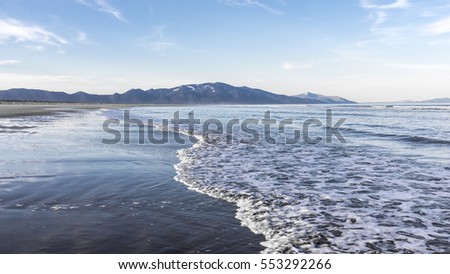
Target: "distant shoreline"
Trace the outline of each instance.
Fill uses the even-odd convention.
[[[155,105],[143,104],[100,104],[78,103],[65,103],[43,102],[31,102],[9,101],[0,101],[0,118],[8,118],[24,116],[49,115],[53,115],[57,113],[65,112],[69,113],[78,112],[86,110],[107,109],[127,108],[136,107],[147,107]],[[157,105],[158,107],[169,106],[171,105]]]
[[[59,112],[78,112],[84,110],[89,110],[113,107],[110,105],[104,105],[104,106],[96,104],[94,105],[85,104],[51,103],[25,103],[21,102],[13,103],[6,103],[2,102],[0,105],[0,118],[8,118],[24,116],[47,115],[53,115]]]

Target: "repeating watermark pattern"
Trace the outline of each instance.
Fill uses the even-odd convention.
[[[103,131],[112,136],[102,139],[102,144],[132,144],[131,137],[132,129],[137,130],[137,138],[136,143],[141,144],[148,142],[152,144],[168,144],[171,137],[176,144],[197,143],[199,134],[205,142],[210,144],[225,142],[229,144],[234,142],[243,143],[257,143],[263,141],[268,144],[296,144],[301,142],[314,145],[322,143],[331,143],[336,140],[341,143],[348,143],[339,130],[347,118],[340,118],[333,125],[333,114],[332,109],[326,109],[324,122],[316,118],[310,118],[300,123],[291,119],[276,119],[272,117],[271,111],[264,112],[261,119],[250,118],[246,119],[230,119],[225,121],[213,118],[202,120],[195,117],[195,111],[188,112],[187,118],[180,118],[180,111],[175,111],[172,119],[159,119],[157,123],[152,119],[147,119],[145,123],[142,119],[131,118],[130,110],[123,110],[123,120],[117,119],[106,119],[103,124]]]

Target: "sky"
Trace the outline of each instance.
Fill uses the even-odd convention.
[[[19,87],[71,92],[82,91],[99,94],[122,93],[132,88],[146,89],[209,82],[223,82],[239,86],[248,86],[288,95],[312,92],[328,95],[336,95],[360,102],[393,101],[409,99],[416,100],[450,97],[450,0],[222,0],[0,0],[0,89]]]

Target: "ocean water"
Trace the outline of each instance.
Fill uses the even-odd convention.
[[[0,221],[11,225],[0,229],[0,238],[7,239],[12,230],[42,238],[30,246],[29,252],[48,252],[69,246],[72,252],[102,252],[106,248],[112,252],[216,252],[311,253],[450,253],[450,106],[396,106],[392,108],[381,106],[200,106],[131,108],[129,117],[142,120],[147,126],[152,118],[155,134],[169,133],[169,145],[138,144],[137,126],[131,126],[131,144],[103,145],[100,139],[113,137],[101,129],[103,120],[112,118],[122,121],[116,130],[123,129],[124,110],[105,110],[56,118],[30,117],[25,122],[12,119],[2,123],[0,140],[8,149],[3,148],[0,187]],[[183,120],[192,110],[201,123],[213,118],[225,124],[232,119],[263,119],[266,112],[271,111],[272,120],[293,119],[282,133],[275,124],[269,134],[276,143],[266,142],[263,137],[257,142],[238,125],[228,135],[213,127],[206,129],[200,124],[191,130],[182,125],[180,129],[164,125],[163,119],[172,119],[176,111]],[[345,119],[339,130],[347,142],[332,138],[332,142],[309,144],[302,140],[287,145],[285,139],[293,136],[295,130],[303,130],[304,122],[312,118],[324,125],[310,127],[310,136],[325,138],[327,109],[333,109],[332,125],[341,118]],[[184,132],[183,138],[195,137],[195,143],[175,144],[172,136],[178,132]],[[260,136],[267,135],[267,130],[260,123],[249,127]],[[26,236],[22,242],[18,239],[7,240],[9,249],[27,244]],[[170,226],[171,221],[186,217],[186,222]],[[207,224],[211,225],[206,230],[192,232]],[[159,188],[149,181],[163,182]],[[187,188],[191,196],[175,193],[185,193]],[[165,233],[166,226],[174,231]],[[148,245],[143,239],[155,242]],[[81,222],[90,222],[87,228]]]
[[[311,118],[319,119],[325,124],[326,106],[218,106],[214,107],[195,107],[196,117],[204,120],[214,118],[225,122],[237,118],[263,119],[265,111],[270,110],[273,119],[293,119],[294,123],[283,133],[277,132],[276,125],[271,135],[280,142],[271,144],[263,140],[255,143],[242,141],[243,132],[236,126],[233,136],[241,136],[235,142],[228,142],[223,139],[214,144],[202,140],[202,128],[197,128],[194,133],[201,140],[190,148],[178,151],[177,180],[202,193],[234,203],[238,206],[237,218],[254,232],[264,235],[266,240],[262,243],[265,253],[450,253],[450,106],[398,106],[391,108],[380,106],[333,106],[333,124],[340,118],[346,119],[340,130],[347,142],[339,142],[335,137],[331,143],[324,142],[314,145],[305,143],[287,144],[283,141],[289,130],[302,129],[303,122]],[[144,117],[163,117],[178,109],[157,109],[160,113],[156,115],[145,109],[136,110],[136,115]],[[313,136],[324,136],[326,127],[320,126],[310,131]],[[194,107],[180,108],[180,117],[185,117]],[[254,126],[263,135],[263,126]]]

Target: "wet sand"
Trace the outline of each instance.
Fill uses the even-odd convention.
[[[72,123],[64,123],[64,130],[50,122],[39,122],[39,117],[62,112],[80,112],[87,109],[112,108],[122,108],[117,105],[37,104],[9,104],[0,106],[0,125],[9,121],[8,127],[23,127],[13,133],[0,133],[3,145],[1,150],[0,171],[0,253],[196,253],[257,253],[264,249],[260,244],[265,239],[260,235],[255,235],[235,218],[236,208],[233,204],[212,198],[189,189],[174,180],[175,172],[173,165],[177,163],[176,151],[182,147],[173,143],[162,146],[150,145],[143,146],[103,145],[97,140],[102,134],[99,120],[91,122],[80,113],[63,116]],[[66,131],[79,133],[67,136]],[[27,132],[29,126],[33,133]]]
[[[61,103],[22,103],[0,102],[0,118],[9,118],[21,116],[46,115],[51,115],[60,112],[78,112],[84,110],[96,109],[105,108],[120,108],[127,107],[127,105],[98,104],[83,104]],[[129,105],[132,106],[137,106],[135,105]]]

